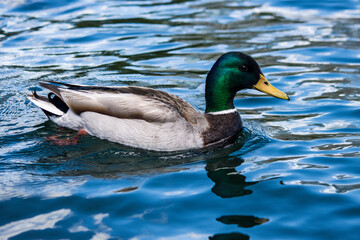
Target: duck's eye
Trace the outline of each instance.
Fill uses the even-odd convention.
[[[245,72],[249,71],[249,68],[245,65],[243,65],[238,68],[243,72]]]

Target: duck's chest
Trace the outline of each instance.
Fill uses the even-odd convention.
[[[209,124],[209,127],[202,135],[204,146],[227,144],[235,141],[242,130],[242,123],[240,115],[236,112],[225,114],[215,115],[217,114],[204,114]]]

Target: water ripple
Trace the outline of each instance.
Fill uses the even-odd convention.
[[[358,206],[359,192],[358,163],[359,155],[360,44],[359,0],[334,1],[262,1],[175,0],[125,1],[64,0],[60,1],[34,0],[0,0],[0,213],[0,238],[25,239],[35,238],[104,239],[118,238],[129,239],[334,239],[357,239],[359,216]],[[140,151],[86,136],[79,145],[66,148],[51,145],[45,138],[55,134],[70,136],[75,132],[59,128],[49,122],[39,109],[26,100],[24,93],[32,91],[39,81],[50,80],[81,84],[122,86],[126,85],[147,86],[167,91],[183,98],[201,111],[205,110],[204,91],[204,80],[208,71],[218,56],[229,51],[243,51],[255,57],[270,82],[290,95],[291,101],[285,102],[249,89],[236,94],[235,105],[242,117],[246,130],[234,145],[208,152],[198,151],[184,153],[162,154]]]

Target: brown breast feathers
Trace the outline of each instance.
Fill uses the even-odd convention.
[[[240,115],[236,111],[235,113],[223,114],[218,115],[210,114],[204,114],[209,123],[209,127],[202,135],[204,142],[205,147],[209,146],[218,145],[223,145],[228,144],[235,141],[242,129],[242,123]]]

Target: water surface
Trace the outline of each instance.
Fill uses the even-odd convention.
[[[66,0],[59,1],[33,0],[0,1],[0,239],[314,239],[359,239],[360,233],[360,129],[360,2],[356,0],[332,1],[252,1],[180,0],[124,1]],[[24,94],[33,90],[41,80],[52,80],[78,84],[125,86],[147,86],[173,93],[185,99],[202,112],[205,108],[204,93],[204,80],[209,69],[220,54],[230,51],[242,51],[255,57],[268,79],[277,87],[290,95],[291,102],[275,99],[253,90],[238,92],[235,104],[247,128],[235,145],[223,149],[206,152],[196,151],[168,154],[142,151],[86,136],[75,146],[61,147],[50,144],[45,138],[52,135],[71,136],[73,131],[59,128],[48,120],[41,111],[27,100]]]

